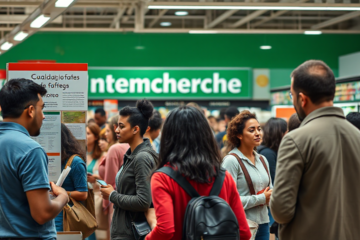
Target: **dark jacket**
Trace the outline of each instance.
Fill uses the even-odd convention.
[[[134,239],[131,227],[132,220],[137,221],[145,220],[144,212],[150,207],[152,199],[151,197],[150,180],[149,175],[155,164],[155,159],[148,151],[154,152],[148,139],[144,139],[143,143],[136,147],[136,148],[131,154],[131,149],[128,150],[124,156],[124,163],[120,174],[116,182],[117,191],[110,195],[110,200],[114,205],[114,213],[111,225],[111,240],[132,240]]]
[[[276,169],[277,155],[277,154],[275,151],[263,145],[261,145],[257,148],[257,152],[262,155],[265,156],[268,161],[269,165],[269,170],[271,177],[273,185],[274,183]]]

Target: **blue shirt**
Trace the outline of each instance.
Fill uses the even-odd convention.
[[[53,220],[48,222],[43,225],[39,224],[32,218],[26,192],[35,189],[50,189],[48,174],[48,159],[44,150],[37,142],[30,138],[28,131],[22,126],[18,124],[9,122],[0,123],[0,238],[31,238],[56,239],[55,225]]]
[[[62,186],[66,191],[73,191],[86,192],[88,191],[87,186],[87,182],[86,165],[84,161],[79,157],[75,157],[71,165],[71,170],[69,174],[66,178]],[[61,211],[61,213],[55,218],[56,230],[59,231],[63,231],[63,211]],[[63,171],[65,167],[68,160],[63,164],[62,163],[61,170]]]

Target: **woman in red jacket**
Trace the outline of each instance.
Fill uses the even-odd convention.
[[[156,169],[158,169],[164,166],[170,166],[179,171],[189,182],[201,196],[208,196],[212,188],[214,180],[220,168],[221,156],[212,132],[204,114],[194,107],[181,107],[170,112],[164,124],[162,132],[162,140],[160,146],[159,164]],[[152,197],[157,219],[157,225],[149,235],[147,235],[146,240],[165,240],[169,239],[178,240],[182,240],[182,231],[185,212],[187,205],[191,198],[176,182],[164,173],[157,172],[152,175],[151,183]],[[250,239],[251,235],[243,208],[236,187],[235,183],[230,174],[226,171],[226,176],[219,197],[223,198],[231,207],[238,221],[240,237],[241,240],[246,240]]]

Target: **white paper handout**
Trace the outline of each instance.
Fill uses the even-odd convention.
[[[57,186],[61,187],[63,183],[68,175],[71,169],[71,167],[67,167],[67,168],[63,170],[59,177],[58,181],[56,183]]]

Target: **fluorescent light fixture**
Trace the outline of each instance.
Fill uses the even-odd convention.
[[[188,15],[188,12],[186,11],[176,11],[175,14],[177,16],[184,16]]]
[[[262,45],[264,46],[260,46],[260,49],[264,50],[268,50],[272,48],[270,45]]]
[[[143,46],[136,46],[135,49],[140,50],[142,50],[146,48]]]
[[[5,51],[10,49],[13,45],[12,43],[6,42],[2,44],[0,48],[0,49]]]
[[[218,33],[218,31],[210,30],[190,30],[189,33],[192,34],[214,34]]]
[[[55,7],[62,8],[66,8],[70,6],[74,0],[59,0],[55,3]]]
[[[305,31],[304,34],[307,35],[318,35],[322,34],[322,31]]]
[[[21,41],[25,39],[28,35],[29,34],[22,31],[21,31],[15,35],[14,40],[17,41]]]
[[[159,24],[163,27],[167,27],[172,25],[171,22],[162,22]]]
[[[248,6],[250,5],[242,6],[234,6],[228,5],[230,6],[222,5],[218,6],[210,5],[197,5],[199,6],[191,5],[153,5],[149,4],[148,9],[171,9],[194,10],[270,10],[268,11],[272,10],[307,11],[360,11],[360,7],[340,7],[342,6],[336,7],[314,7],[308,6],[310,7],[298,6]]]
[[[50,20],[50,16],[46,16],[42,14],[43,15],[41,15],[34,20],[32,22],[30,25],[31,28],[40,28]]]

